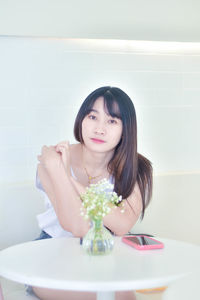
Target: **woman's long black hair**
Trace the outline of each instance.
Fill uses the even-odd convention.
[[[90,94],[85,100],[81,106],[76,118],[74,126],[74,133],[76,140],[83,144],[84,142],[82,136],[82,121],[92,108],[97,98],[102,97],[104,98],[104,103],[106,110],[112,117],[116,117],[121,119],[123,126],[121,139],[119,143],[116,147],[113,156],[108,164],[108,172],[113,175],[115,180],[115,184],[114,189],[117,194],[122,196],[123,199],[127,199],[132,193],[136,183],[138,183],[142,199],[143,206],[142,213],[142,218],[143,218],[145,210],[152,196],[152,167],[149,160],[137,152],[137,125],[135,109],[133,103],[128,95],[120,89],[115,87],[106,86],[97,89]]]

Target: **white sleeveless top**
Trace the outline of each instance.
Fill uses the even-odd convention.
[[[38,175],[36,175],[36,187],[40,190],[44,197],[45,207],[45,212],[42,213],[36,216],[40,229],[44,231],[48,234],[54,238],[65,237],[73,237],[72,233],[63,229],[60,224],[52,204],[44,190],[39,179]],[[76,178],[72,168],[71,169],[71,173],[74,178]],[[110,178],[110,182],[113,183],[113,180],[111,176]]]

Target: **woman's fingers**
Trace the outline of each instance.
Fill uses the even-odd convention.
[[[67,159],[69,155],[69,149],[67,147],[60,145],[57,147],[57,152],[60,152],[65,163],[67,162]]]
[[[41,153],[41,154],[37,156],[37,159],[41,162],[43,159],[44,158],[50,155],[50,156],[55,155],[54,153],[58,152],[63,153],[61,154],[65,156],[66,159],[66,156],[69,151],[69,142],[67,141],[63,141],[59,143],[55,146],[45,146],[47,145],[42,146]]]
[[[62,148],[60,147],[63,147],[67,150],[69,150],[69,142],[67,141],[63,142],[61,142],[56,145],[56,151],[58,152],[61,150],[58,150]]]
[[[67,151],[66,147],[59,145],[57,148],[56,152],[57,150],[57,152],[66,153],[66,149]]]
[[[58,163],[60,159],[63,163],[66,170],[69,171],[70,161],[70,160],[69,142],[65,141],[58,144],[53,146],[54,145],[48,146],[44,145],[41,150],[41,154],[37,156],[38,161],[43,165],[46,166],[53,163]]]

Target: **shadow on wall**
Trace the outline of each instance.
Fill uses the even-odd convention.
[[[200,237],[199,233],[200,229],[199,213],[200,209],[200,191],[199,186],[200,178],[200,174],[189,174],[185,175],[156,176],[154,176],[154,187],[152,201],[146,211],[145,217],[141,223],[139,220],[132,230],[132,232],[139,233],[148,233],[157,236],[181,240],[192,243],[199,244],[200,246]]]
[[[199,186],[200,178],[200,174],[189,174],[191,175],[154,176],[154,189],[153,198],[147,210],[143,221],[136,224],[131,232],[140,233],[148,233],[156,236],[182,240],[200,245],[200,237],[199,233],[200,229],[199,215],[200,207],[200,191]],[[35,187],[32,183],[24,185],[8,186],[4,186],[0,188],[0,250],[14,244],[30,241],[37,237],[40,231],[37,225],[36,215],[44,210],[44,205],[42,195]]]

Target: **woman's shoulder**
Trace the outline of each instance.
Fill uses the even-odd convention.
[[[75,143],[77,144],[70,144],[69,147],[71,155],[75,154],[76,155],[80,154],[81,148],[81,144],[79,143]]]

